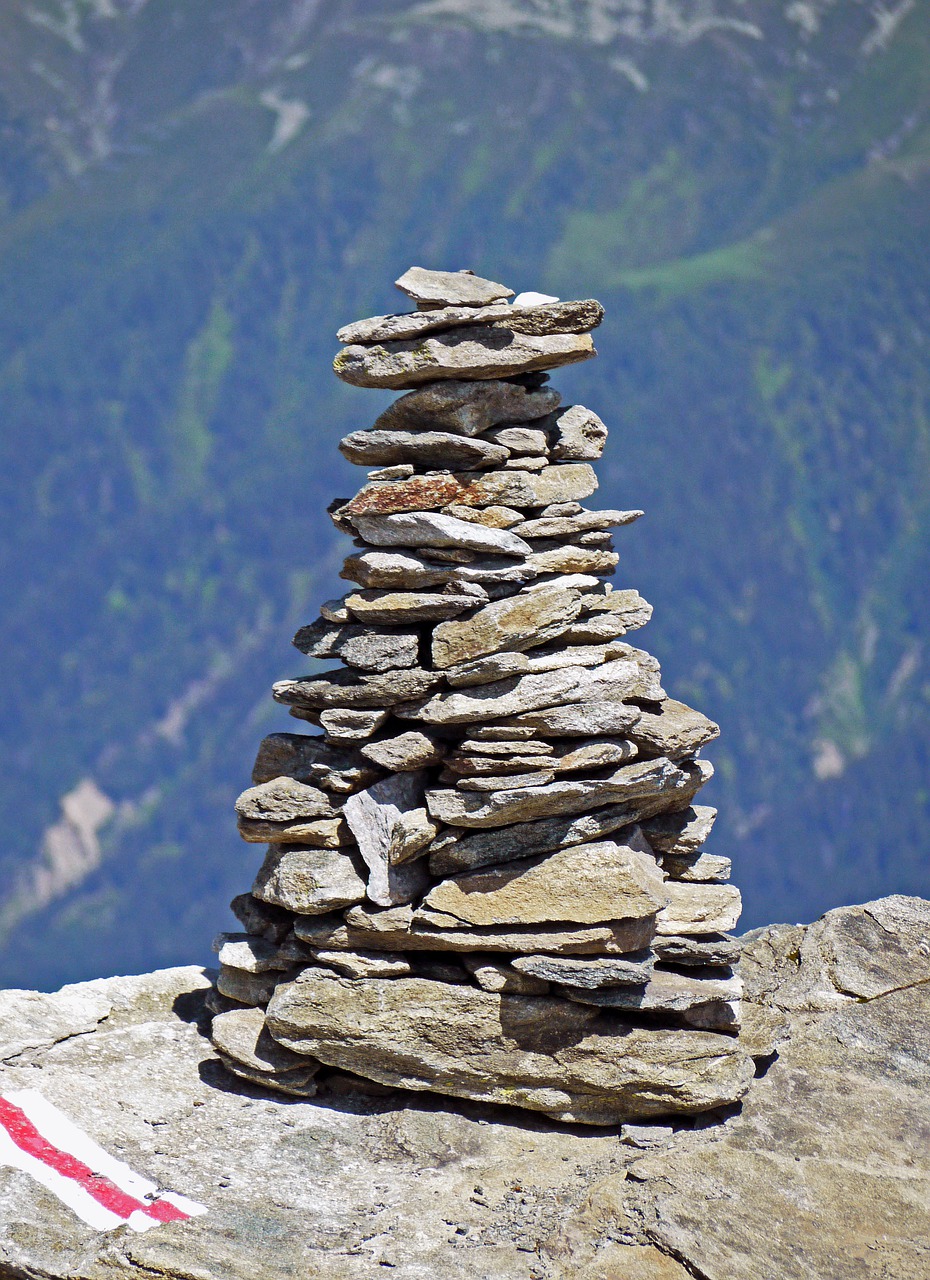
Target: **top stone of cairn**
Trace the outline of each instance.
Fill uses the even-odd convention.
[[[395,281],[396,287],[413,299],[420,309],[433,309],[448,306],[482,306],[514,296],[514,291],[501,284],[479,277],[469,270],[453,272],[431,270],[420,267],[411,267]]]

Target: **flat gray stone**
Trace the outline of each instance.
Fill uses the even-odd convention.
[[[531,927],[506,928],[473,926],[448,928],[420,920],[411,904],[380,910],[357,905],[341,916],[299,917],[293,922],[296,936],[311,946],[345,950],[372,949],[404,952],[415,951],[472,953],[477,952],[625,955],[648,946],[653,936],[653,917],[647,917],[585,925],[573,924],[537,924]]]
[[[367,741],[388,719],[390,714],[386,709],[358,710],[335,708],[320,712],[319,719],[328,736],[339,742],[354,743]]]
[[[552,464],[540,472],[520,470],[503,470],[448,472],[414,476],[407,480],[375,481],[364,486],[355,497],[331,513],[336,522],[350,520],[354,525],[356,516],[400,514],[441,510],[453,505],[473,507],[498,506],[517,508],[534,508],[553,502],[585,498],[596,491],[598,482],[592,467],[585,463]]]
[[[445,430],[468,436],[475,436],[497,425],[528,422],[542,417],[559,406],[561,397],[555,389],[548,387],[530,389],[517,383],[495,380],[477,382],[456,380],[446,380],[425,385],[400,397],[379,416],[374,425],[375,429],[388,430]]]
[[[274,970],[282,970],[289,967],[291,961],[281,959],[279,946],[274,942],[266,938],[253,936],[246,933],[221,933],[213,940],[213,950],[217,953],[219,964],[255,973],[262,973]]]
[[[561,626],[577,617],[581,609],[581,593],[554,589],[513,596],[487,604],[466,620],[443,623],[435,628],[432,635],[432,658],[434,666],[442,669],[455,666],[481,656],[532,646],[551,626]]]
[[[603,511],[581,511],[576,515],[540,517],[526,521],[521,531],[526,538],[555,538],[572,537],[593,531],[604,531],[614,527],[629,525],[645,514],[638,510],[605,510]]]
[[[724,978],[681,974],[666,970],[655,969],[647,982],[641,986],[608,987],[592,989],[563,985],[558,992],[569,999],[603,1008],[622,1009],[626,1011],[677,1015],[688,1025],[723,1031],[738,1029],[740,1020],[739,1004],[743,986],[737,977]]]
[[[724,884],[691,884],[668,880],[665,884],[665,891],[670,903],[659,914],[656,927],[658,934],[672,936],[680,934],[691,935],[726,933],[736,927],[741,910],[741,895],[735,886]]]
[[[652,947],[656,958],[670,964],[688,966],[730,966],[740,961],[741,949],[740,940],[724,934],[707,934],[700,936],[667,936],[657,937],[653,940]]]
[[[305,915],[322,914],[360,902],[365,898],[367,869],[359,854],[311,848],[270,846],[252,889],[253,896],[265,902]]]
[[[370,623],[402,626],[415,623],[441,621],[455,617],[483,602],[471,594],[436,592],[408,592],[396,591],[360,590],[347,597],[347,604],[353,617]]]
[[[432,816],[454,826],[482,828],[495,827],[551,816],[575,814],[609,804],[673,794],[688,784],[689,776],[668,760],[661,757],[655,760],[635,762],[620,768],[600,779],[559,780],[546,786],[499,791],[491,794],[468,793],[456,790],[433,790],[427,793],[427,806]],[[710,892],[708,886],[687,886],[696,894]],[[696,932],[692,929],[675,928],[668,932]],[[719,925],[717,931],[725,931],[733,925]]]
[[[576,817],[558,817],[513,824],[497,829],[469,831],[457,830],[442,833],[430,846],[430,869],[433,875],[444,876],[593,841],[636,823],[657,804],[669,803],[663,798],[652,797],[595,809]]]
[[[486,554],[523,557],[531,553],[531,546],[516,534],[500,528],[493,528],[438,512],[419,511],[381,516],[357,516],[351,521],[364,541],[376,546],[442,548],[447,547],[468,549]]]
[[[589,699],[597,705],[601,700],[620,701],[625,698],[648,697],[651,691],[661,689],[653,673],[631,658],[620,658],[593,668],[566,667],[561,670],[533,673],[452,692],[440,692],[425,700],[401,704],[395,709],[398,716],[438,725],[474,724],[519,716],[523,713],[574,702],[580,698]],[[448,640],[435,658],[451,665],[470,649],[466,632],[453,649]],[[526,620],[515,644],[532,637],[526,630],[534,613],[533,608],[519,617]],[[603,732],[597,724],[589,726],[590,733]],[[565,607],[572,607],[575,602],[567,601]],[[629,736],[636,742],[635,730]],[[487,634],[483,628],[477,634]],[[434,645],[438,643],[434,631]]]
[[[653,960],[647,953],[645,958],[635,959],[626,959],[615,957],[574,957],[539,955],[515,957],[511,963],[518,972],[535,976],[549,981],[587,990],[642,985],[651,978],[653,970]]]
[[[260,745],[252,775],[254,784],[266,783],[277,777],[286,777],[339,794],[351,792],[375,780],[377,770],[354,750],[336,746],[323,738],[289,733],[276,733],[266,736]]]
[[[451,928],[464,924],[483,926],[527,925],[552,922],[591,924],[620,919],[640,919],[653,916],[667,903],[662,876],[638,829],[634,827],[624,843],[609,841],[590,843],[465,874],[442,882],[428,892],[416,916]]]
[[[269,1009],[268,1026],[275,1038],[289,1048],[389,1085],[431,1090],[484,1101],[499,1101],[541,1111],[555,1119],[606,1125],[653,1115],[698,1111],[738,1100],[752,1079],[752,1062],[731,1038],[700,1032],[653,1031],[629,1025],[575,1003],[537,996],[498,995],[472,987],[403,978],[387,983],[330,979],[279,986]],[[616,1053],[616,1034],[622,1035],[624,1053]]]
[[[332,670],[315,677],[277,681],[273,686],[273,696],[276,701],[286,705],[315,710],[322,710],[335,707],[342,709],[362,709],[383,708],[424,694],[442,684],[442,678],[437,673],[416,668],[403,668],[395,671],[361,674],[341,669]]]
[[[415,666],[418,660],[418,633],[411,631],[394,630],[381,632],[355,625],[335,625],[322,620],[298,630],[293,641],[294,646],[309,657],[320,658],[338,658],[351,666],[367,671],[379,672],[394,669]]]
[[[499,300],[514,297],[514,291],[496,282],[480,277],[469,271],[438,271],[415,266],[410,268],[395,281],[395,286],[414,300],[417,304],[429,307],[464,306],[485,306]]]
[[[555,780],[555,768],[546,768],[513,774],[503,771],[493,774],[476,773],[460,777],[455,781],[455,785],[459,790],[475,792],[488,792],[495,791],[502,787],[519,788],[544,786]],[[442,781],[448,780],[443,776]]]
[[[441,763],[445,755],[445,746],[437,739],[419,731],[411,730],[392,737],[368,743],[361,748],[361,754],[382,768],[394,772],[416,770]]]
[[[508,460],[509,452],[506,448],[488,441],[446,432],[408,432],[371,429],[355,432],[342,439],[338,447],[347,460],[360,465],[410,463],[415,467],[463,468],[499,466]]]
[[[304,844],[318,848],[333,849],[351,844],[351,837],[342,816],[335,818],[304,819],[300,817],[290,821],[251,820],[242,818],[238,819],[238,832],[243,839],[252,843],[273,843]]]
[[[564,366],[588,359],[597,354],[589,334],[555,334],[543,336],[516,333],[508,329],[463,326],[411,340],[348,345],[339,352],[333,362],[333,369],[339,378],[354,386],[384,389],[408,389],[439,379],[494,379]]]
[[[515,306],[500,302],[484,306],[449,306],[423,311],[372,317],[341,327],[336,336],[342,344],[369,343],[412,338],[464,325],[479,324],[508,329],[518,332],[538,334],[587,332],[601,323],[604,309],[593,299],[574,301],[556,302],[531,306]]]
[[[546,457],[548,453],[547,437],[545,432],[529,426],[505,425],[491,428],[482,434],[482,438],[505,448],[509,454],[517,457],[524,456]]]
[[[618,735],[632,735],[632,728],[638,723],[641,713],[639,708],[617,701],[590,699],[537,709],[511,716],[505,716],[494,723],[502,733],[517,730],[552,738]]]
[[[661,864],[669,879],[692,882],[724,882],[729,880],[731,872],[731,860],[726,857],[699,851],[681,858],[662,856]]]
[[[356,978],[366,977],[377,978],[390,978],[408,976],[413,972],[410,960],[402,954],[379,951],[358,951],[315,949],[309,949],[315,960],[320,964],[333,970],[343,977]]]
[[[297,819],[334,818],[338,816],[340,802],[334,801],[333,797],[320,789],[287,777],[279,776],[244,791],[236,801],[236,814],[241,819],[280,822]]]

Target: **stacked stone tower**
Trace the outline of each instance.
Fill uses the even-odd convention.
[[[319,734],[274,733],[261,744],[251,787],[236,803],[242,836],[269,846],[251,891],[232,903],[245,932],[221,935],[213,1039],[225,1065],[240,1076],[298,1096],[359,1080],[510,1104],[593,1125],[710,1109],[736,1100],[748,1085],[752,1064],[739,1045],[738,945],[731,936],[741,905],[726,858],[703,851],[716,811],[692,802],[713,771],[699,753],[719,732],[709,719],[665,694],[657,661],[625,638],[648,621],[652,610],[633,588],[614,589],[612,529],[630,524],[641,512],[587,509],[607,429],[589,409],[562,406],[546,371],[595,356],[591,333],[604,314],[598,303],[522,295],[470,273],[410,269],[396,282],[418,309],[346,325],[334,371],[353,386],[404,390],[370,429],[351,433],[339,446],[350,461],[372,468],[359,492],[329,509],[336,526],[356,540],[341,575],[353,585],[293,640],[307,657],[342,661],[339,668],[279,682],[273,696]]]

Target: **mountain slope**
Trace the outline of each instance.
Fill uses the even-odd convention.
[[[322,509],[350,473],[334,448],[341,434],[371,422],[385,398],[343,388],[328,370],[338,323],[398,305],[388,282],[412,261],[473,268],[521,288],[601,297],[608,309],[597,362],[559,376],[559,385],[604,415],[612,431],[600,492],[607,505],[646,506],[647,518],[621,541],[620,583],[639,586],[657,610],[643,641],[662,659],[669,687],[722,722],[711,801],[721,806],[715,847],[734,856],[750,925],[888,892],[928,892],[928,469],[930,18],[922,11],[765,4],[624,6],[607,0],[407,4],[238,0],[205,7],[148,0],[11,4],[0,18],[0,561],[7,598],[0,629],[6,664],[0,791],[8,820],[0,853],[3,982],[30,985],[199,958],[247,870],[229,810],[262,733],[282,722],[266,691],[271,679],[302,669],[286,640],[338,588],[339,540]]]

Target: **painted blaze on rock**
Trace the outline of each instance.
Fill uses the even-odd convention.
[[[356,494],[329,507],[336,527],[357,541],[341,573],[354,586],[296,634],[294,645],[311,659],[340,659],[345,668],[278,681],[274,697],[320,734],[273,734],[261,745],[253,781],[237,805],[242,836],[270,844],[251,891],[233,903],[246,933],[221,936],[216,1042],[223,1063],[249,1080],[292,1095],[310,1095],[332,1068],[388,1085],[522,1106],[558,1119],[597,1124],[710,1109],[740,1098],[752,1069],[739,1041],[738,945],[730,935],[740,912],[727,858],[705,850],[715,811],[692,802],[714,770],[699,753],[719,732],[712,720],[666,695],[656,660],[623,638],[649,621],[652,608],[627,584],[613,590],[613,533],[639,519],[638,510],[586,508],[608,432],[599,416],[581,405],[563,405],[547,371],[594,355],[590,332],[603,317],[599,303],[520,294],[475,274],[413,268],[397,281],[418,310],[344,325],[335,371],[350,384],[403,391],[369,430],[355,430],[340,445],[348,459],[376,468]]]

